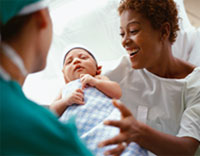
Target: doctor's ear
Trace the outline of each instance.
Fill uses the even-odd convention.
[[[37,22],[37,26],[41,29],[42,27],[42,29],[47,27],[48,26],[48,22],[50,17],[48,9],[43,9],[38,11],[34,13],[33,12],[33,17],[35,17],[35,19]]]
[[[171,30],[170,24],[167,22],[166,22],[162,24],[161,29],[161,41],[165,41],[167,38],[169,41],[169,38]]]
[[[102,66],[97,66],[97,68],[96,75],[100,75],[101,73]]]

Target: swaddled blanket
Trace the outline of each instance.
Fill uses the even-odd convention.
[[[112,104],[112,102],[110,98],[94,87],[88,87],[84,89],[84,100],[85,104],[83,105],[74,104],[68,107],[61,117],[60,120],[64,122],[66,121],[73,116],[77,117],[76,118],[76,123],[78,131],[79,136],[81,137],[86,144],[89,149],[97,156],[98,155],[103,155],[103,153],[106,149],[113,148],[113,146],[108,146],[103,148],[99,148],[97,147],[98,143],[104,140],[111,138],[119,133],[119,130],[116,128],[103,125],[103,121],[110,119],[119,120],[120,118],[120,113]],[[134,143],[130,143],[126,150],[123,152],[123,156],[136,155],[146,156],[147,155],[147,151],[142,148],[138,145]],[[71,82],[67,84],[64,88],[62,93],[62,97],[66,97],[67,96],[71,93],[78,88],[81,88],[81,84],[80,79]]]

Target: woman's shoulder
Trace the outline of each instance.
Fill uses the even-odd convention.
[[[176,69],[174,73],[175,73],[175,77],[178,78],[182,79],[186,78],[186,80],[188,76],[194,73],[192,72],[195,70],[196,66],[186,61],[179,59],[175,59],[177,60],[176,63]]]

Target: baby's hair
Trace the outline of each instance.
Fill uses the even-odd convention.
[[[65,62],[65,60],[67,56],[72,50],[77,49],[81,49],[85,51],[91,56],[92,56],[92,57],[95,61],[97,66],[97,61],[93,54],[88,50],[82,47],[74,47],[72,48],[66,52],[66,53],[63,60],[63,66]]]

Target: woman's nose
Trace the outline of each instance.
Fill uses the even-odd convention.
[[[127,35],[125,35],[122,39],[122,43],[123,47],[124,47],[131,42],[131,40],[129,36]]]

